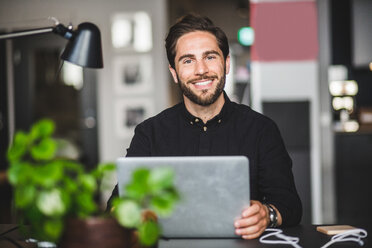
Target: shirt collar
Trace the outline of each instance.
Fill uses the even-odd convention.
[[[231,112],[232,108],[232,103],[225,91],[223,91],[225,102],[221,110],[217,115],[207,122],[207,124],[209,123],[213,123],[215,122],[220,123],[226,120]],[[182,114],[188,123],[193,124],[200,122],[202,122],[200,118],[198,117],[193,116],[191,113],[189,113],[184,103],[185,102],[182,102],[183,108]]]

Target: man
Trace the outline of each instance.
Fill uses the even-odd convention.
[[[225,33],[207,18],[193,15],[186,15],[170,28],[166,41],[166,49],[169,62],[169,69],[175,83],[179,85],[184,101],[143,122],[136,127],[134,136],[127,152],[127,156],[188,156],[219,155],[243,155],[248,157],[250,161],[251,206],[242,211],[241,219],[231,221],[235,226],[237,235],[241,235],[245,239],[251,239],[259,237],[267,227],[286,226],[299,224],[302,214],[302,206],[294,184],[291,168],[291,160],[285,148],[278,129],[274,122],[268,118],[252,110],[247,106],[231,102],[223,90],[225,85],[225,79],[230,69],[229,45]]]

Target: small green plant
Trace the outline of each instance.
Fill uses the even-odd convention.
[[[173,184],[173,171],[165,167],[161,167],[151,170],[144,168],[138,168],[132,175],[132,179],[125,189],[125,197],[113,199],[113,212],[120,224],[126,227],[136,228],[138,231],[138,237],[142,244],[147,245],[152,245],[157,241],[161,231],[159,226],[154,218],[145,218],[143,215],[143,209],[148,209],[161,217],[167,217],[172,213],[174,205],[178,200],[179,196]]]
[[[7,157],[10,164],[7,177],[14,188],[15,207],[19,212],[23,224],[29,225],[33,236],[40,240],[58,242],[64,230],[65,221],[69,218],[78,218],[83,219],[95,216],[102,216],[107,217],[107,213],[100,209],[95,199],[99,192],[99,185],[105,173],[115,170],[115,165],[111,163],[99,164],[96,169],[86,173],[83,165],[75,161],[57,157],[57,152],[60,146],[56,139],[51,138],[56,126],[53,121],[45,119],[34,124],[28,133],[20,131],[16,133],[13,142],[8,151]],[[160,233],[160,228],[155,220],[142,217],[144,210],[151,210],[159,216],[166,216],[170,214],[179,197],[173,183],[173,171],[167,168],[160,168],[152,170],[142,168],[133,172],[132,181],[127,185],[125,197],[114,199],[112,214],[123,227],[137,229],[140,242],[145,245],[153,245],[157,240]]]

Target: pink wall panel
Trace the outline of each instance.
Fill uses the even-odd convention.
[[[255,42],[252,48],[252,60],[257,61],[282,61],[305,60],[313,60],[317,59],[318,49],[317,20],[316,1],[291,2],[271,2],[251,3],[251,24],[255,31]]]

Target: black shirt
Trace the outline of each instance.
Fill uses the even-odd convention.
[[[279,131],[275,123],[270,119],[254,111],[247,106],[231,102],[225,93],[225,104],[219,114],[204,124],[202,120],[190,114],[187,110],[183,102],[165,110],[159,114],[144,121],[136,127],[134,136],[127,151],[127,156],[197,156],[220,155],[243,155],[249,158],[250,164],[251,199],[272,204],[278,209],[282,216],[284,226],[296,225],[300,222],[302,214],[302,205],[296,190],[291,168],[292,162],[286,150]]]

